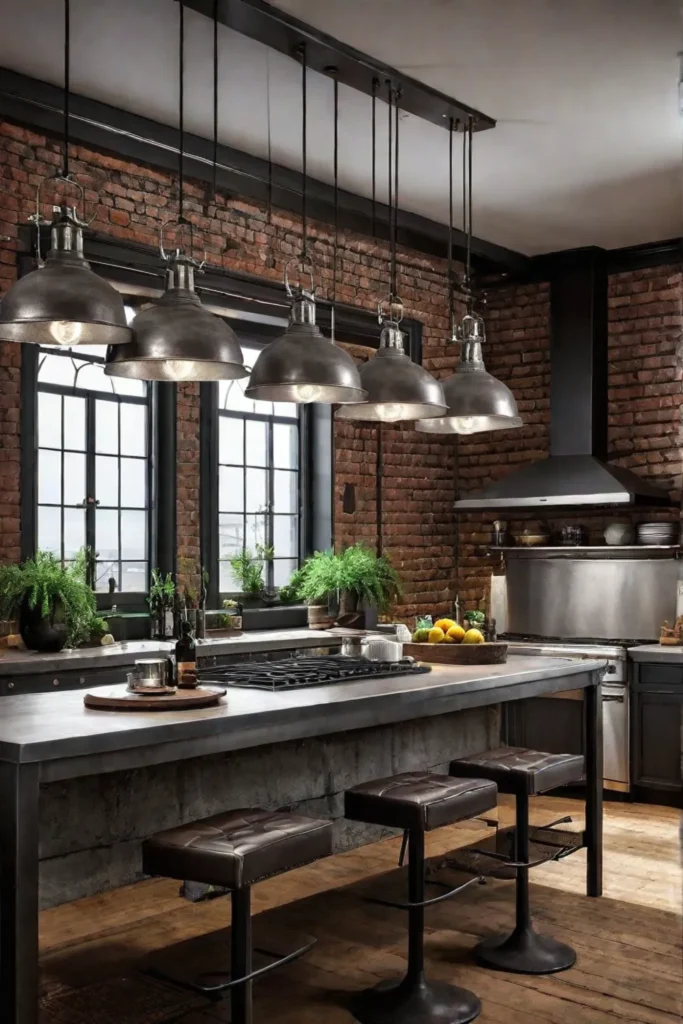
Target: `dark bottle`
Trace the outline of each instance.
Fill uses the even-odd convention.
[[[181,635],[175,646],[176,668],[177,687],[190,689],[197,687],[197,676],[196,645],[190,623],[185,619],[181,625]]]

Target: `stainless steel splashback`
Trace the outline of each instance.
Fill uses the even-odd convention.
[[[580,637],[658,639],[663,620],[675,620],[677,584],[682,563],[674,559],[597,559],[509,558],[507,566],[507,630],[516,633],[573,638]]]

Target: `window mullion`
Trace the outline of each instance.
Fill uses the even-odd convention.
[[[93,395],[88,395],[86,399],[86,435],[85,439],[86,453],[86,493],[84,497],[85,511],[85,545],[94,553],[96,552],[96,491],[95,468],[96,432],[96,412],[95,399]],[[89,580],[91,587],[95,585],[96,568],[93,564],[93,578]]]
[[[273,421],[269,420],[266,430],[266,504],[265,537],[266,547],[272,547],[274,543],[274,522],[273,518],[274,498],[274,456]],[[274,564],[272,559],[266,562],[266,587],[271,590],[274,585]]]

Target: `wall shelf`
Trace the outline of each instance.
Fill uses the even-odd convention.
[[[515,546],[490,546],[488,550],[492,554],[499,553],[507,557],[524,558],[580,558],[584,559],[617,558],[627,559],[650,558],[679,558],[682,552],[681,545],[605,545]]]

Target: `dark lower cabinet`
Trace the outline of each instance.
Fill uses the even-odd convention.
[[[0,696],[80,689],[88,689],[98,686],[126,683],[126,676],[132,666],[123,666],[119,668],[110,668],[98,670],[76,671],[64,671],[48,673],[18,675],[13,677],[7,676],[0,677]]]
[[[632,790],[634,799],[683,807],[683,669],[677,666],[640,664],[636,666],[632,685],[631,728],[632,763]]]
[[[583,754],[584,747],[583,700],[540,697],[506,704],[506,742],[512,745],[553,753]]]

